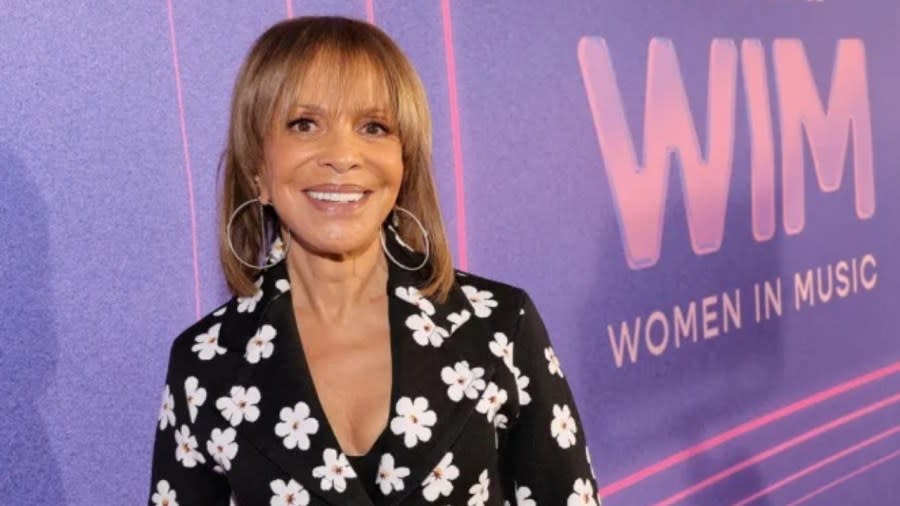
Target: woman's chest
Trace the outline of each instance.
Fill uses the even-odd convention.
[[[238,430],[236,441],[239,449],[226,474],[236,504],[380,505],[441,505],[474,504],[486,506],[501,505],[515,493],[509,488],[514,484],[504,474],[503,447],[515,415],[514,398],[508,397],[502,402],[483,392],[459,412],[433,410],[432,403],[413,419],[392,411],[391,420],[379,448],[378,467],[376,476],[358,474],[338,447],[317,445],[326,431],[323,424],[314,432],[308,424],[310,417],[302,420],[296,431],[282,430],[283,437],[275,445],[272,437],[268,441],[245,430]],[[516,387],[502,375],[495,374],[490,380],[504,391]],[[253,424],[278,426],[278,422],[264,414]],[[361,480],[375,480],[375,497],[369,497],[364,491],[373,489]],[[291,440],[291,434],[302,436],[304,431],[310,440],[308,445],[300,444],[301,436]],[[410,412],[417,410],[416,400],[431,398],[424,396],[411,400]],[[433,395],[447,395],[446,389]],[[429,410],[438,417],[429,419]]]
[[[209,395],[217,399],[214,407],[238,405],[240,393],[253,390],[253,417],[242,417],[231,408],[225,420],[208,405],[197,421],[197,439],[205,438],[216,429],[232,427],[233,443],[226,455],[230,467],[225,473],[239,504],[266,504],[279,494],[309,494],[309,504],[502,504],[511,482],[502,478],[503,441],[518,417],[517,381],[506,364],[505,353],[491,344],[510,327],[508,317],[498,322],[474,315],[459,303],[434,308],[396,297],[390,300],[388,330],[350,332],[325,339],[305,339],[318,333],[308,320],[298,326],[288,298],[274,301],[257,325],[257,335],[248,342],[249,351],[257,340],[267,339],[259,354],[247,352],[244,362],[231,370],[224,359],[216,362],[221,389]],[[379,495],[372,502],[347,458],[348,448],[364,449],[382,432],[377,476]],[[348,338],[368,338],[348,347]],[[225,327],[222,333],[235,333],[235,327]],[[368,432],[357,429],[366,424]],[[342,344],[336,349],[327,343]]]
[[[198,441],[206,441],[233,428],[226,452],[220,452],[229,462],[225,473],[237,504],[341,504],[368,505],[466,504],[503,505],[503,498],[511,497],[511,481],[503,478],[503,444],[518,414],[517,382],[500,357],[490,352],[460,356],[449,348],[434,349],[429,353],[401,353],[396,362],[388,361],[399,373],[380,425],[376,423],[369,436],[372,441],[380,438],[377,476],[358,476],[346,456],[349,444],[341,439],[341,417],[322,408],[328,393],[320,396],[308,381],[313,372],[304,373],[295,359],[282,362],[278,355],[288,347],[284,341],[275,340],[276,351],[252,369],[252,374],[233,377],[232,387],[209,388],[214,401],[202,406],[195,427]],[[371,386],[371,374],[356,376],[344,364],[331,362],[326,355],[309,360],[310,366],[331,364],[354,382],[336,381],[334,394],[346,393],[360,399],[360,407],[371,394],[359,394]],[[238,411],[227,407],[241,405],[241,399],[235,399],[234,385],[253,392],[252,416],[237,417]],[[376,481],[376,497],[368,497],[363,479]],[[317,381],[327,392],[329,377],[327,373]],[[348,426],[360,428],[359,421],[351,418]],[[352,384],[349,394],[344,385]]]
[[[386,426],[391,405],[392,362],[389,330],[378,326],[352,325],[341,328],[318,328],[303,333],[302,344],[315,395],[327,421],[344,452],[349,455],[359,455],[367,453]]]

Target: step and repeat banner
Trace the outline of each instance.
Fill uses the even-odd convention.
[[[111,1],[54,2],[0,3],[0,180],[4,318],[0,319],[0,504],[141,504],[147,499],[151,450],[169,347],[178,332],[228,298],[217,263],[215,197],[231,88],[239,63],[255,38],[270,24],[289,16],[335,14],[370,20],[393,36],[414,62],[427,88],[434,120],[434,169],[457,266],[526,288],[541,311],[577,400],[604,504],[888,505],[900,500],[900,168],[900,8],[895,0],[602,0],[538,1],[399,0]]]

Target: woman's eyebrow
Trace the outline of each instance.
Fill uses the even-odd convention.
[[[371,116],[388,116],[388,115],[385,109],[380,107],[371,107],[369,108],[361,109],[359,113],[362,115]]]
[[[301,104],[294,104],[290,109],[295,112],[300,110],[313,113],[320,114],[324,113],[325,109],[319,105],[311,104],[299,103]]]
[[[387,109],[383,107],[377,106],[371,107],[366,107],[358,109],[356,113],[360,116],[375,117],[383,118],[387,119],[393,117],[393,114]]]
[[[344,112],[357,117],[374,117],[386,119],[392,119],[393,115],[390,110],[382,106],[364,106],[362,107],[355,107],[347,109]],[[290,114],[309,113],[320,115],[326,115],[327,109],[319,105],[306,103],[299,103],[293,105],[290,110]]]

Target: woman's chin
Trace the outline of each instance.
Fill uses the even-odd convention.
[[[346,259],[360,256],[370,251],[374,248],[380,248],[377,234],[362,237],[346,234],[336,236],[330,236],[310,238],[305,240],[294,235],[294,242],[304,254],[309,254],[334,259]]]

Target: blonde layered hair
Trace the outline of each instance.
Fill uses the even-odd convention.
[[[227,222],[237,206],[258,196],[255,178],[264,165],[264,142],[274,124],[283,124],[306,73],[314,66],[336,69],[339,82],[353,78],[352,70],[374,70],[383,79],[389,94],[389,105],[397,126],[402,148],[403,176],[396,203],[418,216],[429,235],[430,251],[427,280],[420,289],[427,296],[445,299],[453,283],[453,269],[431,172],[431,120],[424,89],[414,68],[396,44],[382,30],[361,21],[336,17],[301,17],[281,22],[268,29],[255,43],[240,69],[233,95],[226,148],[222,160],[224,178],[220,206],[219,243],[220,260],[228,286],[235,296],[249,296],[257,290],[253,282],[259,272],[245,266],[234,257],[228,245]],[[234,220],[230,239],[241,258],[252,262],[265,254],[259,213],[245,208]],[[421,232],[412,220],[401,219],[399,232],[401,240],[420,253],[425,247]]]

